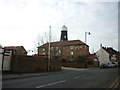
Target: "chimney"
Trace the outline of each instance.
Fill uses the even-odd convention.
[[[100,45],[100,48],[102,48],[102,42]]]

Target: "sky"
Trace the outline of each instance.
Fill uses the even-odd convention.
[[[52,36],[51,40],[54,41],[60,41],[61,29],[63,25],[66,25],[68,29],[68,39],[71,40],[78,40],[78,39],[84,42],[85,40],[85,32],[89,32],[92,34],[88,35],[87,33],[87,44],[89,45],[91,54],[92,53],[97,51],[101,48],[100,47],[101,42],[103,46],[108,47],[112,47],[116,50],[118,50],[118,0],[67,0],[0,0],[0,43],[3,47],[6,46],[24,46],[27,51],[30,50],[34,50],[39,46],[38,43],[41,45],[40,41],[43,39],[48,38],[49,32],[49,26],[51,26],[51,36]]]

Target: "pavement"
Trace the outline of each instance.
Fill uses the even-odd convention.
[[[16,79],[28,77],[40,76],[44,75],[43,76],[47,75],[61,73],[65,71],[63,70],[59,71],[56,71],[52,72],[54,71],[50,72],[42,72],[28,73],[13,73],[7,72],[2,74],[2,80]],[[78,70],[76,69],[80,70],[77,68],[72,68],[62,67],[62,69],[66,68],[67,69],[75,69]],[[81,68],[81,70],[82,70],[82,69]],[[84,70],[84,69],[83,68],[83,70]]]
[[[54,72],[45,72],[31,73],[6,73],[2,74],[2,80],[6,80],[15,79],[23,78],[30,77],[43,76],[57,73],[61,73],[63,71],[58,71]]]

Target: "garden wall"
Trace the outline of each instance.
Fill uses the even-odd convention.
[[[11,71],[14,72],[44,72],[48,71],[48,59],[40,56],[29,56],[15,55],[17,56],[13,56],[11,62]],[[61,70],[61,60],[57,59],[52,59],[51,62],[50,66],[51,64],[51,71],[56,71]]]
[[[64,67],[68,67],[77,68],[86,68],[85,64],[83,63],[62,63],[63,68]]]

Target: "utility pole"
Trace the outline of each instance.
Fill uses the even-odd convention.
[[[87,54],[86,50],[87,40],[87,34],[90,35],[90,32],[85,32],[85,45],[86,43],[85,48],[85,65],[87,68],[87,60],[86,62]]]
[[[50,55],[51,57],[50,52],[50,48],[51,36],[51,26],[49,26],[50,31],[49,32],[49,40],[48,53],[48,70],[49,72],[51,67],[50,60]]]
[[[5,49],[2,48],[3,52],[2,50],[2,56],[3,54],[2,59],[2,67],[1,68],[3,73],[3,69],[4,61],[4,57]]]

